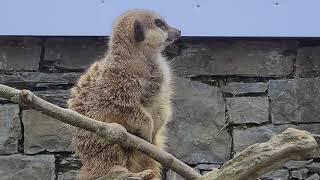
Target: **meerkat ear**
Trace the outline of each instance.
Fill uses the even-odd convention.
[[[136,41],[139,42],[143,41],[145,39],[144,35],[144,31],[142,23],[137,20],[135,20],[134,25],[134,36]]]

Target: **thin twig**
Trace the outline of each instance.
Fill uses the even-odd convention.
[[[0,84],[0,96],[8,99],[14,102],[19,104],[26,105],[47,115],[68,124],[96,133],[100,136],[104,138],[109,142],[113,143],[117,143],[125,147],[129,148],[133,148],[143,153],[156,160],[166,167],[171,169],[187,179],[195,179],[201,177],[199,173],[170,154],[162,150],[156,146],[142,139],[127,132],[125,128],[118,124],[114,123],[105,123],[89,118],[69,109],[64,109],[48,102],[36,96],[31,92],[27,90],[19,90]]]

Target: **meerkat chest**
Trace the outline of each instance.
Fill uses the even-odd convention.
[[[158,56],[152,61],[155,62],[151,65],[150,70],[150,75],[146,80],[143,101],[144,104],[148,104],[152,103],[152,100],[159,95],[166,86],[168,86],[170,80],[169,69],[168,65],[167,65],[165,60],[162,56]]]

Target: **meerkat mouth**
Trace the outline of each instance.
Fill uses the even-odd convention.
[[[180,37],[181,37],[181,31],[177,29],[173,28],[171,28],[171,29],[168,33],[168,37],[166,41],[169,42],[173,42]]]

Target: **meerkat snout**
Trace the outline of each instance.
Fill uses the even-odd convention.
[[[181,36],[181,31],[177,29],[173,28],[169,28],[171,29],[168,31],[168,36],[167,41],[170,41],[171,42],[175,40]]]
[[[167,38],[165,40],[166,42],[171,43],[181,36],[181,32],[180,30],[173,27],[169,25],[162,19],[155,19],[155,25],[163,31],[167,33]]]

